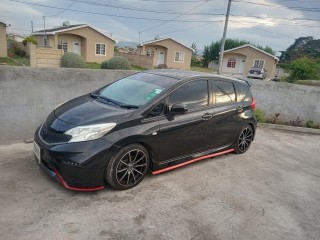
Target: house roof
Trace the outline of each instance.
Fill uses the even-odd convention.
[[[31,34],[36,36],[39,35],[45,35],[43,34],[50,35],[55,35],[57,33],[66,32],[64,31],[69,31],[86,27],[90,27],[91,28],[97,32],[110,39],[115,42],[116,42],[115,40],[92,27],[86,24],[80,24],[76,25],[73,25],[58,27],[53,28],[39,31],[32,32],[34,33]]]
[[[24,38],[26,37],[16,33],[9,33],[6,35],[11,36],[15,36],[23,38]]]
[[[224,51],[224,53],[230,52],[236,50],[243,48],[248,47],[252,48],[273,58],[278,61],[279,59],[279,58],[275,56],[260,49],[254,46],[249,44],[245,44],[245,45],[231,49]]]
[[[160,41],[166,40],[170,40],[175,42],[193,51],[193,49],[175,40],[171,38],[161,38],[163,39],[158,39],[144,42],[139,45],[141,46],[151,44],[156,43]]]

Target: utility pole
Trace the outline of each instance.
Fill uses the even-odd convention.
[[[226,36],[228,24],[230,11],[231,3],[232,0],[228,0],[228,4],[226,16],[224,29],[223,36],[221,42],[221,46],[219,60],[218,72],[216,73],[221,74],[222,70],[222,66],[224,53],[224,49]]]
[[[47,44],[47,39],[45,25],[45,18],[47,17],[43,16],[44,22],[44,40],[45,38],[44,42],[45,48]]]
[[[33,21],[31,21],[31,33],[33,33]]]

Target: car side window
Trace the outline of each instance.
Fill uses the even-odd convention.
[[[146,117],[146,118],[150,118],[160,116],[162,114],[164,107],[165,103],[164,105],[164,102],[161,102],[155,106],[148,114]]]
[[[249,87],[243,84],[237,84],[237,100],[238,102],[247,101],[249,101],[245,99],[248,99],[248,95],[251,95],[247,92],[249,92]]]
[[[169,95],[168,99],[168,103],[170,110],[172,106],[174,104],[185,104],[189,110],[200,108],[208,105],[209,96],[208,91],[208,81],[206,80],[198,80],[196,81],[190,82],[185,84],[177,89]]]
[[[215,92],[215,103],[218,104],[223,104],[230,103],[236,101],[236,97],[235,90],[233,83],[227,81],[223,81],[215,80],[214,82],[213,80]]]

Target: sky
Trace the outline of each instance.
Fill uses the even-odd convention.
[[[170,37],[183,44],[189,46],[195,42],[198,49],[204,49],[204,45],[208,45],[213,41],[217,41],[221,39],[223,32],[225,16],[228,4],[228,0],[112,0],[106,1],[97,0],[0,0],[0,20],[8,25],[7,33],[17,33],[27,36],[31,34],[31,20],[35,31],[44,29],[44,15],[46,29],[62,25],[63,21],[68,21],[72,24],[87,24],[118,41],[126,41],[139,42],[139,34],[141,42],[152,40],[157,36],[161,38]],[[268,45],[280,55],[280,51],[287,49],[293,43],[296,38],[304,36],[312,36],[316,39],[320,39],[320,0],[232,0],[231,5],[230,17],[228,25],[227,38],[236,38],[264,46]]]

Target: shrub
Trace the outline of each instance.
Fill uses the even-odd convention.
[[[101,69],[108,69],[107,66],[108,60],[104,61],[101,63]]]
[[[101,68],[104,69],[117,69],[126,70],[130,70],[131,68],[130,62],[125,58],[121,56],[116,56],[107,61],[105,61],[101,64]]]
[[[257,108],[255,110],[255,115],[257,119],[258,122],[262,123],[266,122],[265,116],[265,112],[261,109]]]
[[[292,120],[286,123],[288,125],[299,127],[303,126],[302,125],[302,121],[303,122],[298,115],[297,118],[294,120]]]
[[[290,82],[294,82],[298,80],[307,80],[307,79],[311,80],[315,80],[320,79],[320,63],[313,59],[310,59],[306,57],[303,57],[296,60],[295,60],[288,65],[288,69],[290,73],[287,79],[289,83]]]
[[[271,115],[273,114],[270,114],[270,117],[271,118],[267,119],[268,124],[269,123],[275,124],[278,123],[280,115],[280,113],[274,113],[276,114]]]
[[[315,126],[315,124],[313,120],[308,120],[306,123],[306,127],[309,128],[314,128]]]
[[[29,36],[25,38],[22,42],[24,46],[26,46],[28,42],[32,43],[37,45],[37,41],[33,36]]]
[[[86,64],[83,58],[79,55],[75,53],[69,52],[68,52],[64,54],[61,59],[61,66],[67,68],[85,68],[86,66]]]

